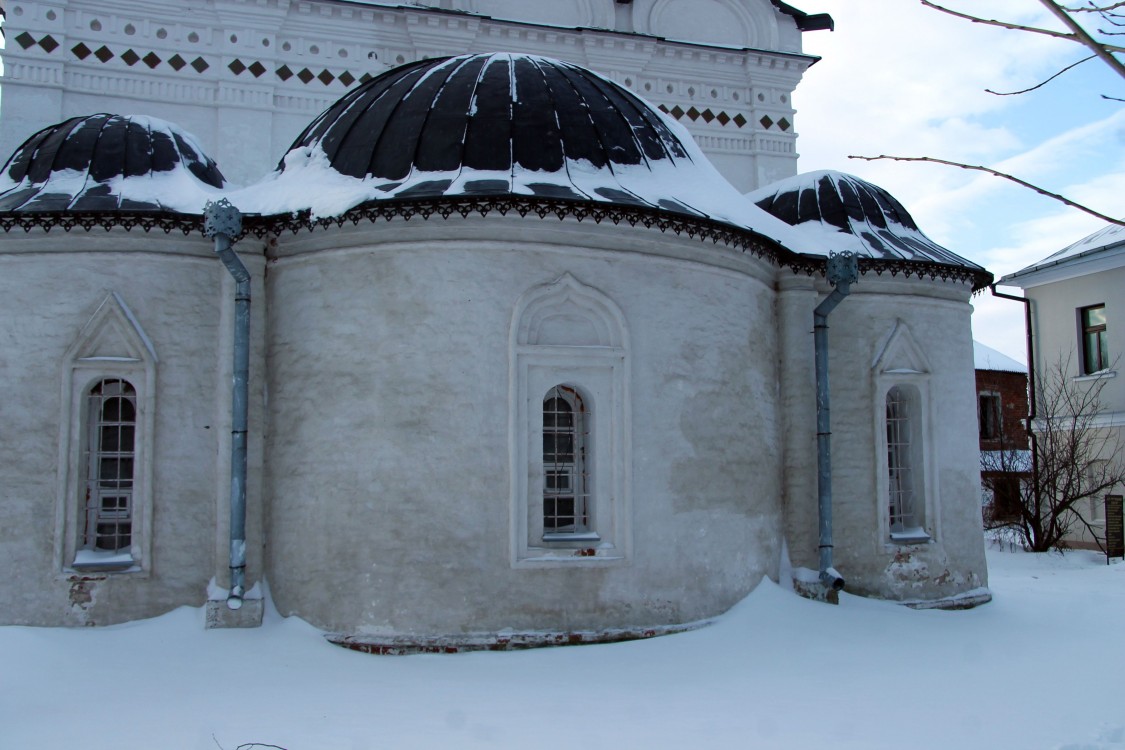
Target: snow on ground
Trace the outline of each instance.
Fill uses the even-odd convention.
[[[295,750],[446,748],[841,748],[1125,750],[1125,637],[1125,565],[1088,552],[1041,555],[989,550],[992,603],[967,612],[921,611],[845,595],[839,608],[803,600],[767,581],[709,628],[638,642],[514,652],[394,657],[359,654],[329,644],[308,624],[271,613],[260,630],[204,631],[202,609],[183,608],[156,619],[97,629],[0,628],[0,748],[214,750],[256,741]]]

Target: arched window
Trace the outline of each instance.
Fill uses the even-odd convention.
[[[557,385],[549,390],[543,402],[543,532],[545,540],[589,531],[590,527],[586,456],[588,414],[583,400],[575,389],[562,385]]]
[[[136,389],[126,380],[109,378],[97,382],[88,392],[86,417],[87,437],[86,481],[84,489],[82,549],[115,552],[129,549],[132,543],[132,522],[137,403]]]
[[[890,388],[886,397],[886,419],[888,483],[888,520],[891,534],[907,534],[920,530],[923,524],[918,500],[921,493],[918,483],[920,479],[917,438],[918,428],[917,399],[913,390],[905,386],[896,385]]]

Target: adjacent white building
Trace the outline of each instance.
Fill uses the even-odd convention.
[[[268,580],[278,607],[326,629],[366,639],[492,637],[518,632],[605,633],[685,624],[719,614],[764,578],[818,567],[816,400],[812,310],[832,290],[824,278],[826,254],[846,250],[857,254],[861,273],[850,294],[830,316],[835,565],[851,591],[926,605],[988,600],[980,517],[969,296],[992,276],[928,239],[886,191],[847,175],[826,171],[793,177],[792,110],[788,98],[803,66],[798,26],[811,18],[779,2],[691,4],[708,23],[689,23],[686,3],[557,3],[520,23],[484,18],[515,13],[516,4],[476,2],[469,12],[344,2],[202,3],[196,18],[124,4],[22,3],[9,8],[8,40],[27,32],[41,48],[43,24],[168,42],[119,99],[102,98],[96,111],[123,103],[188,124],[187,131],[156,117],[76,114],[84,95],[70,61],[59,63],[56,120],[29,138],[0,175],[1,278],[10,428],[0,439],[10,472],[0,510],[13,575],[0,584],[0,609],[10,623],[110,623],[162,612],[207,598],[209,582],[227,585],[234,283],[200,232],[202,203],[228,197],[245,214],[236,246],[252,277],[247,562],[248,583]],[[297,83],[234,81],[232,44],[276,56],[270,64],[293,66],[293,55],[373,62],[356,47],[325,46],[344,26],[409,33],[414,47],[376,47],[407,60],[321,103]],[[200,71],[212,95],[187,104],[149,103],[131,97],[162,85],[166,57],[195,32],[222,64]],[[695,97],[791,124],[708,142],[708,130],[732,126],[688,119],[688,129],[632,93]],[[525,52],[427,58],[456,44],[580,48],[601,74]],[[14,82],[30,59],[57,53],[31,48],[5,58],[4,136]],[[691,33],[760,34],[680,43],[657,38],[657,21]],[[688,53],[709,73],[693,85],[655,71],[681,67]],[[747,187],[772,182],[746,197],[722,177],[703,151]],[[260,108],[233,93],[262,86]],[[301,124],[279,101],[307,103]],[[246,186],[226,183],[227,156]]]

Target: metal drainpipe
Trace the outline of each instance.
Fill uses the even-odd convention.
[[[818,511],[819,519],[819,580],[828,590],[837,591],[844,589],[845,581],[833,565],[832,505],[830,435],[830,397],[828,367],[827,317],[850,292],[850,285],[858,280],[858,262],[854,252],[831,253],[827,262],[826,278],[836,288],[814,309],[814,336],[817,412]]]
[[[233,610],[240,609],[245,591],[246,505],[248,399],[250,305],[251,297],[250,274],[232,248],[233,241],[241,234],[241,213],[224,198],[216,202],[208,202],[204,210],[204,235],[214,238],[216,253],[236,282],[235,301],[232,400],[232,428],[230,502],[230,588],[226,606]]]
[[[1031,426],[1037,415],[1036,406],[1036,382],[1032,324],[1030,299],[998,292],[995,284],[991,284],[989,288],[993,296],[1019,302],[1024,305],[1025,325],[1025,337],[1028,366],[1029,412],[1026,423],[1026,427],[1031,447],[1032,471],[1032,490],[1035,497],[1036,507],[1041,507],[1039,500],[1040,489],[1039,484],[1039,470],[1037,438]]]

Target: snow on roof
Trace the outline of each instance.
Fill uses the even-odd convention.
[[[988,346],[974,339],[974,367],[978,370],[985,370],[1022,373],[1026,374],[1028,370],[1027,366]]]
[[[199,212],[206,201],[220,195],[225,182],[214,161],[207,156],[194,137],[170,122],[141,115],[101,114],[72,118],[39,131],[22,144],[0,172],[0,211],[99,211],[103,210]]]
[[[346,94],[320,116],[296,140],[277,170],[258,183],[228,195],[243,212],[277,215],[309,210],[313,218],[337,216],[365,202],[423,198],[525,196],[653,209],[699,219],[710,219],[761,235],[797,252],[825,255],[816,241],[749,203],[717,172],[683,126],[619,85],[575,65],[533,55],[496,53],[426,60],[391,70]]]
[[[803,173],[774,183],[746,195],[749,201],[796,228],[800,234],[823,249],[820,253],[850,251],[861,257],[889,260],[925,261],[963,267],[985,273],[983,268],[951,252],[924,235],[905,208],[886,190],[852,175],[830,170]]]
[[[1001,283],[1020,278],[1048,268],[1064,265],[1070,262],[1109,250],[1125,248],[1125,226],[1111,224],[1029,266],[1007,275],[1000,280]]]

